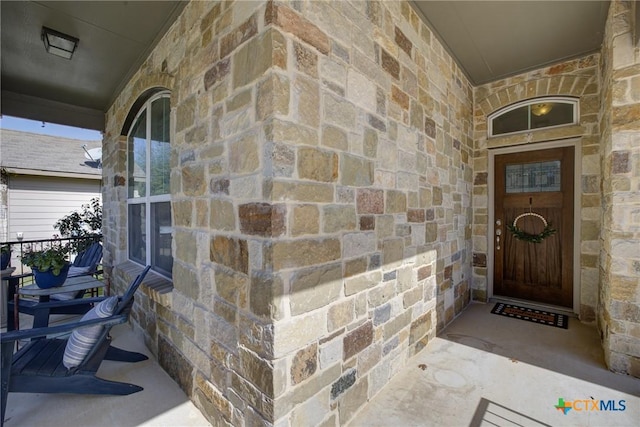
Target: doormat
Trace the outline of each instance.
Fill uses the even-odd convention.
[[[568,329],[568,317],[567,315],[550,312],[542,310],[528,308],[504,303],[496,303],[491,313],[511,317],[536,323]]]

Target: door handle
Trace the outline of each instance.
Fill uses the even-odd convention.
[[[496,222],[497,228],[495,229],[496,241],[496,250],[500,250],[501,249],[500,244],[502,232],[502,229],[498,227],[502,226],[501,225],[501,221],[499,218]]]

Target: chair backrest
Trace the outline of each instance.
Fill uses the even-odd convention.
[[[136,291],[144,279],[151,267],[152,266],[146,266],[145,268],[136,278],[129,286],[120,300],[115,310],[114,314],[118,315],[123,313],[126,308],[131,305],[133,301],[133,297]]]
[[[70,372],[97,369],[101,362],[104,356],[104,352],[109,345],[108,337],[111,327],[104,327],[95,344],[86,356],[80,365],[70,370]],[[113,316],[124,315],[128,318],[133,301],[134,294],[144,279],[151,266],[146,266],[145,268],[129,286],[124,295],[121,297],[115,310]]]
[[[89,267],[89,271],[95,271],[102,257],[103,249],[102,245],[98,242],[91,245],[83,251],[77,255],[73,263],[73,266],[78,267]]]

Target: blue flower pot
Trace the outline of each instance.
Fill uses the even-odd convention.
[[[65,281],[67,277],[69,269],[70,264],[68,262],[61,270],[59,275],[54,275],[51,270],[47,270],[43,272],[39,271],[34,268],[32,270],[34,274],[35,281],[38,287],[44,289],[61,286]]]

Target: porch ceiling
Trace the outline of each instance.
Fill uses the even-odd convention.
[[[417,8],[461,66],[475,86],[598,51],[601,46],[610,1],[477,1],[415,1]]]
[[[174,21],[185,6],[186,2],[174,1],[61,1],[1,1],[1,52],[2,56],[1,75],[2,98],[1,106],[3,114],[94,129],[103,130],[105,112],[122,86],[141,64]],[[79,39],[79,46],[70,61],[47,53],[40,36],[43,25]]]
[[[101,130],[104,128],[104,114],[123,85],[141,64],[180,13],[187,2],[175,1],[71,1],[61,2],[39,1],[1,1],[1,114]],[[589,53],[600,48],[609,1],[414,1],[416,6],[475,85],[493,81],[518,73]],[[40,38],[42,25],[81,39],[78,49],[70,61],[46,53]]]

